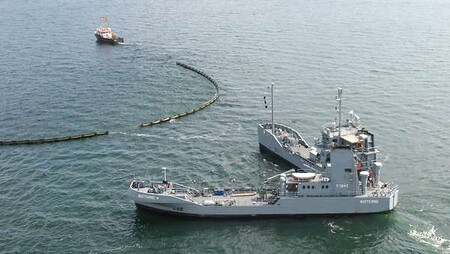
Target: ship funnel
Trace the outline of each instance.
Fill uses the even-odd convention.
[[[363,134],[361,134],[360,137],[361,140],[362,138],[363,144],[365,151],[367,151],[369,147],[369,137],[367,135]]]
[[[380,162],[374,162],[373,165],[373,167],[374,181],[375,186],[378,186],[378,183],[381,177],[381,171],[382,163]]]
[[[279,192],[280,196],[285,196],[286,190],[286,176],[285,174],[281,174],[280,176],[279,185]]]
[[[362,189],[362,193],[363,195],[367,193],[367,185],[369,174],[369,172],[367,171],[361,171],[360,173]]]

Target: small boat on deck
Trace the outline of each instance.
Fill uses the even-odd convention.
[[[107,17],[103,15],[102,20],[102,25],[96,29],[94,33],[98,43],[105,43],[114,45],[117,44],[122,44],[124,43],[124,39],[122,37],[118,37],[111,29],[107,24]]]

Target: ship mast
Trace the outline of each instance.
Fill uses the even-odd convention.
[[[166,167],[161,168],[163,169],[164,183],[168,182],[167,181],[167,171]]]
[[[342,95],[343,89],[339,87],[337,87],[337,94],[336,101],[338,101],[338,142],[340,145],[341,141],[341,114],[342,116],[341,107]]]
[[[271,86],[271,114],[272,130],[272,134],[274,134],[274,96],[273,91],[274,87],[274,83],[272,83]]]
[[[102,16],[102,27],[106,27],[104,28],[108,27],[107,24],[107,16],[105,15],[106,16]]]

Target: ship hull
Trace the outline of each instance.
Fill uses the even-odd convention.
[[[123,42],[123,39],[119,37],[115,39],[109,38],[105,38],[98,34],[95,34],[95,35],[97,39],[97,43],[111,44],[112,45],[117,44]]]
[[[286,165],[287,165],[294,168],[301,168],[299,163],[293,163],[281,156],[277,153],[268,148],[260,143],[259,145],[259,149],[261,153],[269,156],[275,160],[272,161],[276,163],[279,162],[286,163]]]
[[[278,217],[295,216],[318,215],[360,214],[380,213],[391,211],[397,205],[398,197],[398,189],[383,197],[356,196],[344,197],[340,196],[328,197],[282,197],[276,202],[272,204],[266,203],[255,203],[254,205],[240,206],[207,206],[196,203],[186,199],[169,195],[150,193],[144,193],[131,189],[129,195],[137,207],[165,214],[184,216],[229,218],[242,217]]]

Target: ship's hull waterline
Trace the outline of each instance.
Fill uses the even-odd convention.
[[[348,197],[344,196],[338,197],[334,196],[328,197],[306,197],[302,198],[296,197],[281,197],[275,204],[261,203],[256,203],[250,206],[207,206],[200,204],[175,196],[150,193],[142,193],[131,188],[129,194],[137,207],[161,213],[182,216],[207,217],[228,217],[232,218],[241,217],[285,217],[290,216],[351,214],[364,214],[388,212],[394,209],[398,201],[398,189],[388,195],[375,197],[373,196],[354,196]]]

